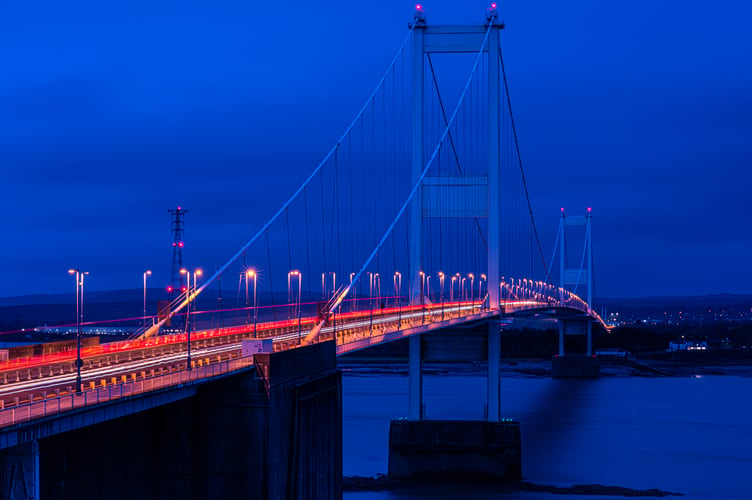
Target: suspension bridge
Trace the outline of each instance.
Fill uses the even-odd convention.
[[[586,357],[591,357],[593,325],[606,327],[592,307],[593,282],[590,209],[583,216],[562,213],[553,255],[559,257],[558,271],[541,246],[525,178],[500,42],[502,26],[494,3],[482,24],[470,26],[431,26],[419,5],[402,43],[369,97],[321,160],[299,184],[290,187],[290,195],[213,274],[185,267],[183,291],[155,316],[144,315],[141,328],[128,340],[103,344],[80,342],[81,323],[77,345],[45,348],[42,353],[0,361],[0,448],[29,447],[36,490],[39,499],[39,441],[67,432],[167,405],[198,395],[203,389],[249,373],[263,382],[267,400],[272,402],[276,376],[275,356],[308,367],[306,353],[331,349],[337,356],[399,339],[409,339],[409,422],[423,420],[421,335],[443,331],[449,336],[459,328],[472,328],[486,335],[488,370],[487,422],[502,423],[499,380],[501,323],[517,316],[556,318],[560,329],[559,356],[565,358],[564,336],[576,333],[587,337]],[[222,276],[245,286],[245,305],[234,309],[198,308],[203,293],[219,285]],[[565,234],[571,226],[584,228],[585,245],[580,258],[569,263]],[[84,272],[74,269],[78,300],[82,301]],[[5,478],[4,488],[13,488],[19,478]]]

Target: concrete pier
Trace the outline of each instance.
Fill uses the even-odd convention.
[[[417,421],[397,420],[390,423],[388,472],[390,477],[421,480],[460,481],[521,481],[521,442],[519,422],[509,422],[427,420]]]

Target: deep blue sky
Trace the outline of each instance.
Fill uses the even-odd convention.
[[[171,257],[168,208],[187,206],[186,261],[211,268],[225,260],[322,157],[371,91],[406,32],[415,3],[404,1],[360,2],[210,2],[133,2],[114,5],[97,2],[17,2],[0,7],[0,148],[2,233],[0,295],[69,291],[74,285],[65,270],[76,265],[94,272],[87,289],[138,288],[144,268],[155,270],[152,286],[167,284]],[[506,29],[502,41],[524,161],[540,231],[550,254],[561,205],[574,212],[594,207],[597,294],[607,296],[752,292],[750,170],[752,163],[752,29],[752,3],[744,0],[715,2],[638,0],[630,2],[528,0],[500,2]],[[482,23],[488,1],[425,1],[429,23]]]

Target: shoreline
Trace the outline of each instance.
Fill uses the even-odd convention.
[[[473,482],[474,491],[479,488],[488,493],[505,494],[520,492],[549,493],[562,495],[593,496],[642,497],[657,498],[672,496],[683,496],[683,493],[666,491],[655,488],[639,489],[611,485],[591,484],[576,484],[569,486],[558,486],[522,481],[518,482]],[[414,491],[430,493],[439,489],[445,492],[451,492],[453,488],[463,491],[467,486],[466,482],[437,481],[433,478],[422,481],[395,479],[381,473],[374,476],[343,476],[343,492],[347,493],[358,492],[368,492],[391,491],[397,492]]]
[[[752,377],[752,364],[736,362],[704,364],[699,361],[646,359],[642,358],[608,359],[601,358],[600,376],[609,378],[614,377],[644,377],[651,378],[674,377],[730,376]],[[408,372],[407,361],[402,359],[354,360],[340,360],[338,365],[344,374],[354,376],[381,375],[397,375],[406,376]],[[501,376],[531,378],[551,378],[551,359],[501,359]],[[486,362],[463,362],[451,363],[428,362],[423,364],[423,374],[428,375],[478,375],[486,372]]]

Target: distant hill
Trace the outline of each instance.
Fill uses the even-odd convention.
[[[713,295],[689,296],[661,296],[634,298],[596,298],[593,303],[598,310],[603,307],[610,310],[617,310],[627,312],[642,312],[646,313],[670,310],[688,310],[701,308],[740,307],[752,307],[752,294],[711,294]]]

